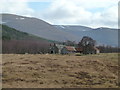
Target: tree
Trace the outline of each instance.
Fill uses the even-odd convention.
[[[97,47],[100,51],[102,53],[115,53],[119,52],[120,48],[116,46],[117,47],[114,47],[106,45],[101,45],[103,46],[97,46]]]
[[[83,49],[83,54],[90,54],[94,53],[94,47],[96,43],[97,42],[90,37],[86,36],[85,35],[79,43],[78,46]]]
[[[77,42],[68,40],[65,42],[63,42],[64,45],[71,46],[75,46],[77,44],[75,43]]]

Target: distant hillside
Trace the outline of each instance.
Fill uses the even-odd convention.
[[[73,25],[55,25],[53,26],[60,30],[65,32],[69,32],[71,34],[76,35],[74,36],[79,37],[75,40],[80,40],[80,38],[82,38],[84,36],[88,36],[92,38],[97,41],[97,43],[100,45],[104,45],[102,44],[106,45],[117,46],[118,44],[118,30],[117,29],[109,28],[102,27],[93,29],[94,28],[84,27],[86,26],[75,25],[77,26]]]
[[[26,17],[12,14],[0,14],[1,15],[2,15],[2,21],[1,23],[16,29],[23,32],[26,32],[33,35],[41,37],[46,39],[58,41],[62,42],[67,40],[79,42],[82,38],[84,36],[88,36],[92,38],[97,41],[99,45],[103,45],[103,44],[105,45],[118,46],[118,31],[117,29],[107,28],[99,27],[101,28],[96,28],[96,29],[83,26],[77,25],[52,25],[40,19],[31,17]]]
[[[22,32],[10,27],[6,26],[7,25],[0,25],[0,27],[2,26],[2,41],[3,39],[2,44],[2,53],[19,53],[17,54],[32,53],[32,54],[35,53],[33,54],[38,53],[47,53],[50,43],[53,42],[53,41],[38,37],[31,34],[25,33],[27,32]]]
[[[6,25],[2,25],[0,23],[0,28],[2,26],[2,39],[5,40],[32,40],[44,42],[53,42],[55,41],[45,39],[31,34],[26,33],[26,32],[19,31]]]
[[[0,14],[1,15],[2,15],[2,22],[3,24],[11,27],[16,29],[20,31],[26,32],[30,34],[31,34],[44,38],[51,40],[59,41],[72,40],[72,41],[76,39],[76,36],[73,35],[66,32],[57,30],[57,28],[56,28],[52,25],[40,19],[31,17],[26,17],[12,14]]]

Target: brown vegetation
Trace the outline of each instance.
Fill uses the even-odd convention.
[[[118,55],[114,53],[112,54],[108,53],[108,54],[87,55],[86,56],[62,55],[39,54],[34,55],[32,54],[3,54],[3,64],[2,62],[3,68],[3,88],[49,88],[62,88],[60,87],[68,88],[75,87],[73,88],[92,87],[106,87],[104,88],[111,87],[117,87],[118,73]]]
[[[37,53],[38,54],[43,53],[47,53],[49,48],[50,43],[45,41],[37,41],[33,40],[35,41],[31,40],[11,40],[7,41],[3,40],[2,43],[2,53],[7,54],[12,54],[10,53],[19,54],[23,54],[27,53],[32,54],[36,54]]]

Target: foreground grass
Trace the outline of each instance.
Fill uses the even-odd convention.
[[[53,55],[45,54],[47,55],[35,54],[36,55],[30,54],[21,55],[19,54],[3,54],[3,64],[2,62],[3,68],[3,88],[62,88],[60,87],[67,88],[76,88],[91,87],[95,88],[100,87],[104,88],[111,87],[117,87],[118,74],[117,69],[118,71],[118,54],[116,53],[110,53],[106,54],[86,55],[81,56],[67,55]]]

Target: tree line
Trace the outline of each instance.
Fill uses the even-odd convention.
[[[100,49],[100,52],[103,53],[116,53],[120,52],[120,48],[116,47],[109,46],[107,45],[108,46],[102,45],[101,46],[97,46],[98,49]]]
[[[116,47],[114,47],[106,45],[107,46],[104,45],[100,46],[102,45],[96,46],[97,42],[90,37],[86,36],[85,35],[79,43],[78,42],[78,47],[82,48],[83,50],[83,54],[90,54],[91,53],[92,54],[94,50],[94,46],[95,47],[100,50],[100,53],[116,53],[120,52],[120,48]]]
[[[9,40],[3,39],[2,42],[2,51],[3,55],[4,53],[11,54],[9,53],[19,54],[23,54],[27,53],[32,54],[41,54],[48,53],[49,51],[50,45],[54,43],[44,42],[42,42],[38,40],[39,41],[35,40]],[[84,36],[78,44],[74,41],[68,41],[61,43],[61,44],[69,46],[73,46],[78,47],[83,49],[83,54],[87,54],[91,53],[92,55],[93,51],[93,50],[96,45],[96,41],[94,40],[90,37],[86,36]],[[104,46],[97,46],[97,47],[100,51],[100,53],[114,53],[112,52],[116,53],[120,51],[120,48],[116,47],[108,46],[102,45]]]
[[[5,54],[3,53],[11,54],[9,53],[19,54],[23,54],[27,53],[32,54],[43,54],[41,53],[45,54],[43,53],[48,53],[49,45],[49,43],[45,43],[44,41],[44,43],[39,41],[35,41],[25,40],[3,40],[2,43],[2,53]]]

